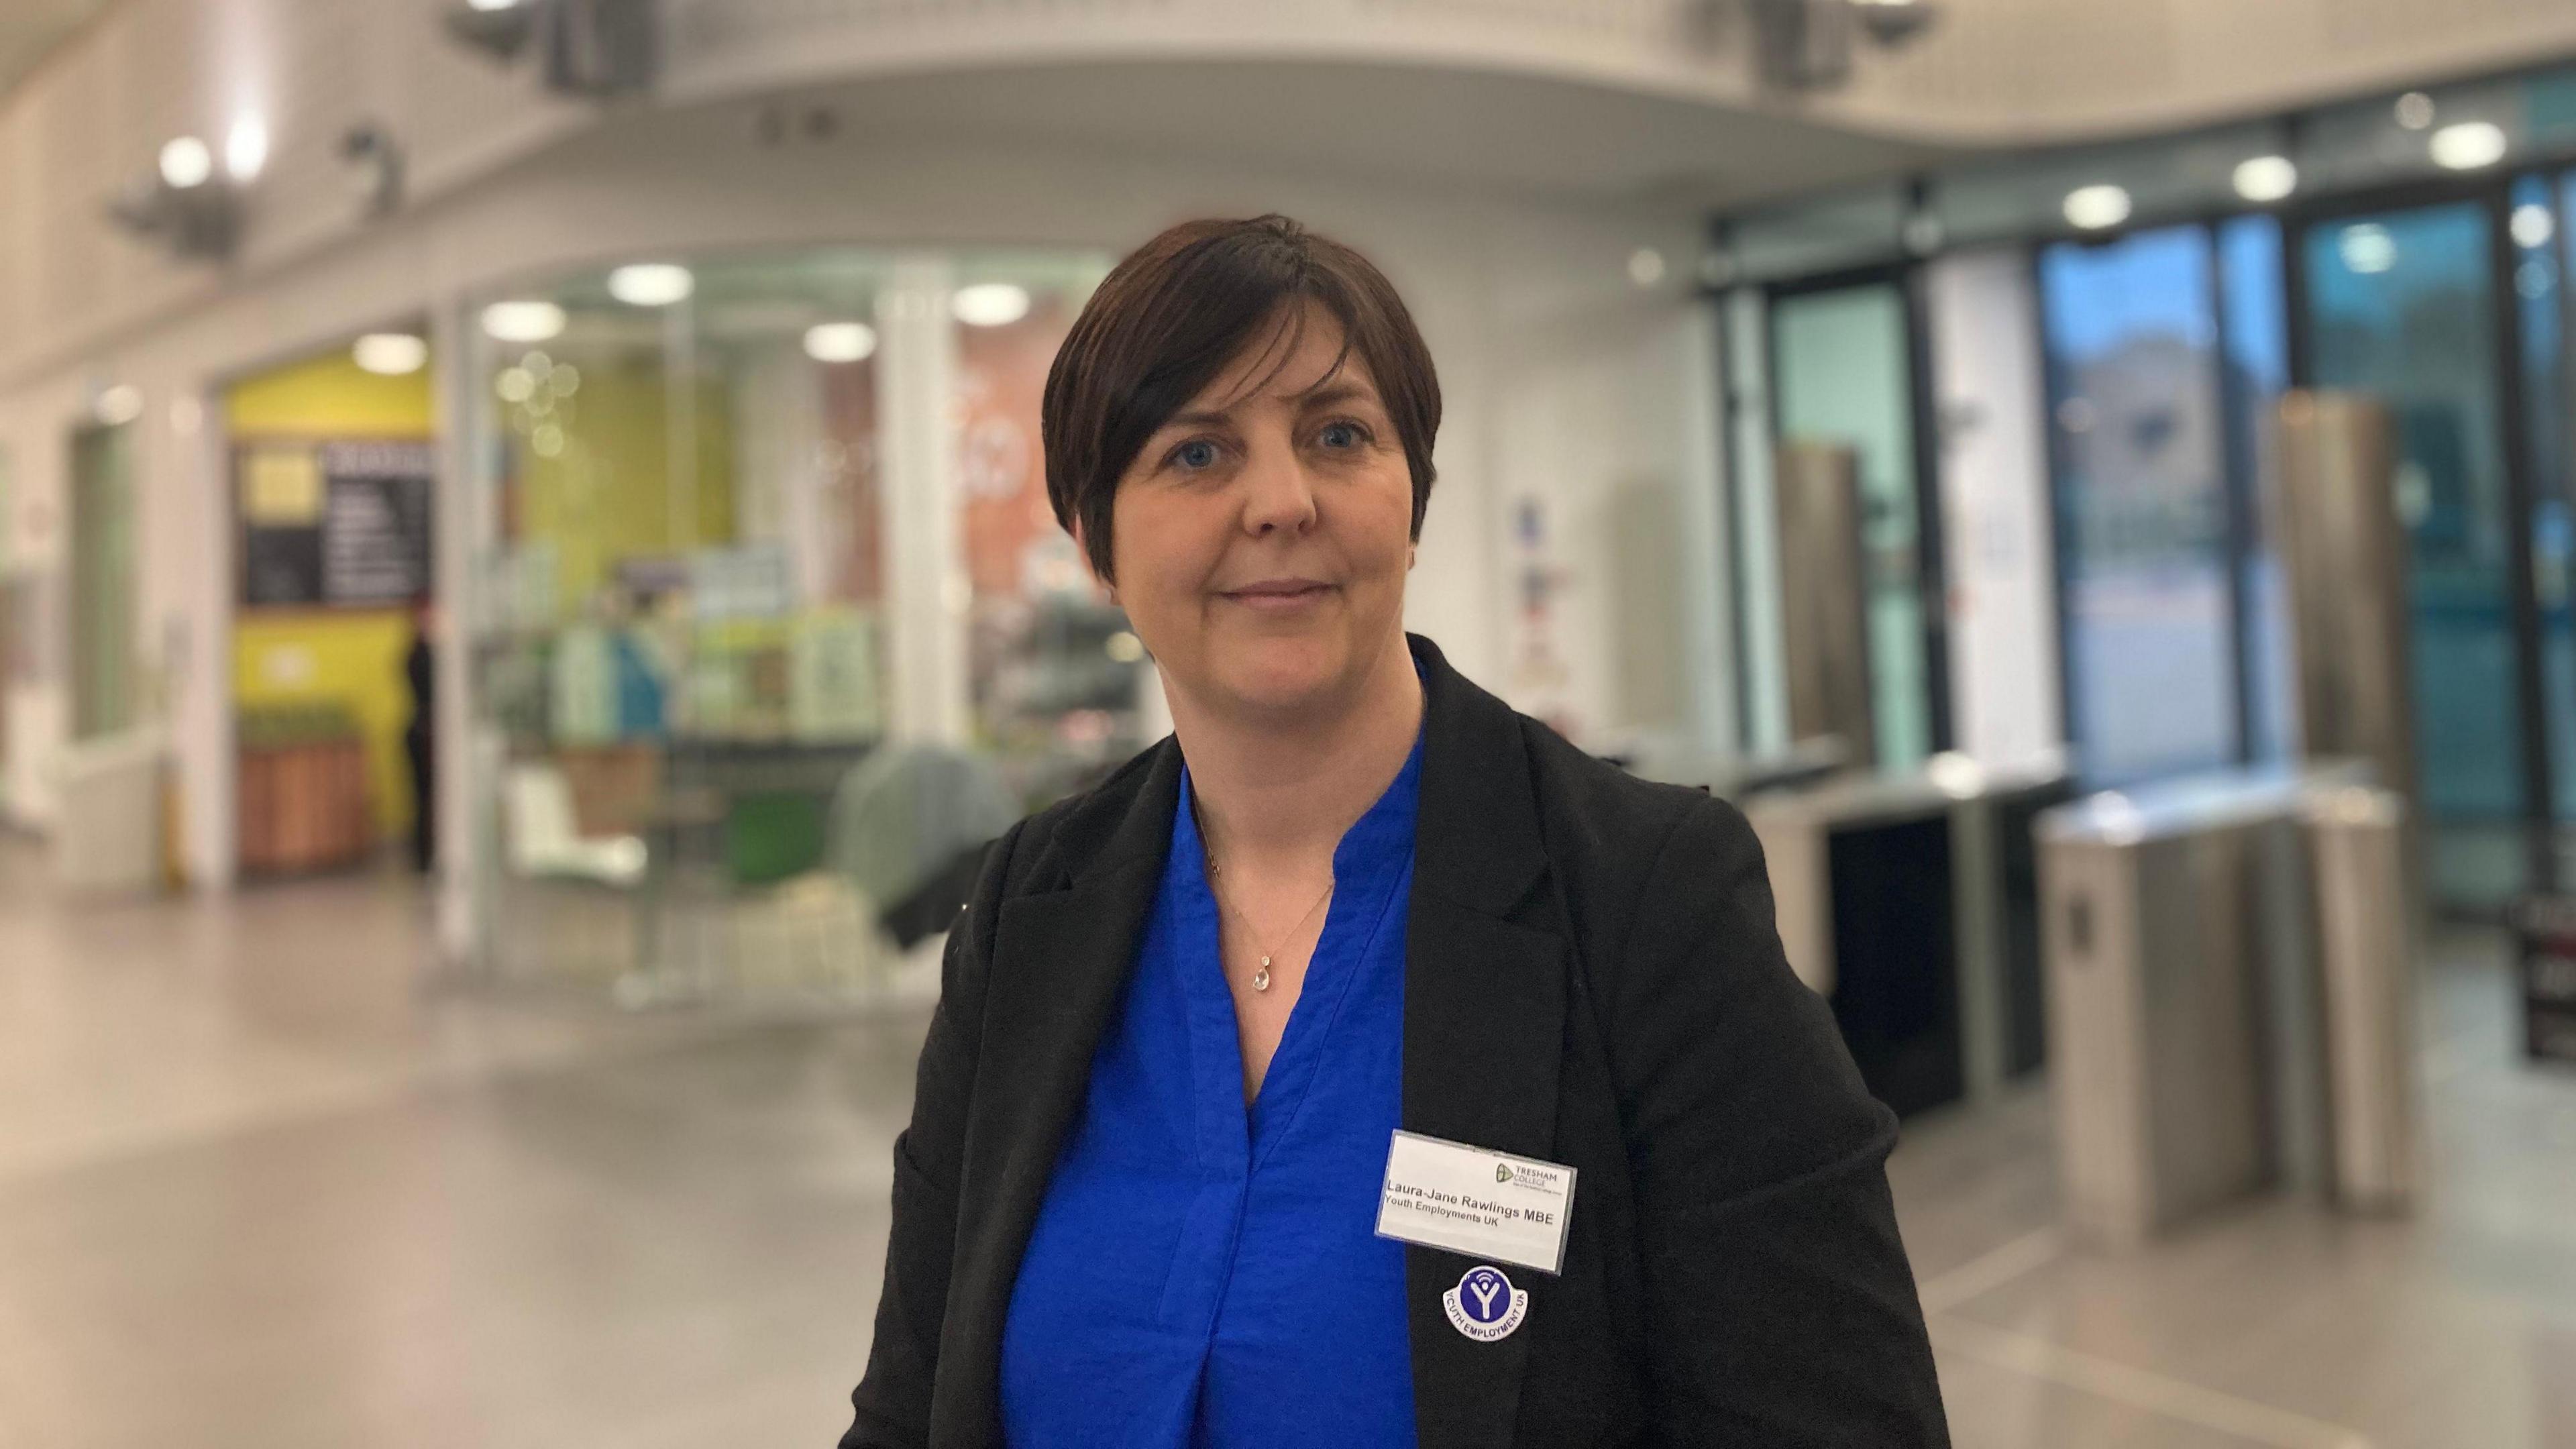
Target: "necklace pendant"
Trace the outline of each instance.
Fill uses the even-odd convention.
[[[1271,958],[1265,956],[1251,978],[1251,983],[1257,992],[1265,992],[1269,989],[1271,982],[1269,969]]]

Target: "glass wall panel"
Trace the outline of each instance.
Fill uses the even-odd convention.
[[[2106,783],[2221,765],[2235,758],[2237,720],[2215,286],[2209,233],[2192,227],[2145,232],[2102,246],[2059,244],[2045,249],[2040,262],[2050,389],[2070,736],[2082,777]]]
[[[1867,619],[1873,715],[1879,766],[1904,770],[1924,762],[1930,751],[1929,699],[1920,590],[1919,514],[1907,308],[1902,286],[1893,280],[1780,296],[1772,304],[1773,395],[1779,439],[1850,447],[1857,455],[1863,515],[1863,565],[1869,592]]]
[[[2566,361],[2568,298],[2565,283],[2571,220],[2576,220],[2576,176],[2554,183],[2532,176],[2516,183],[2509,220],[2517,256],[2515,284],[2520,310],[2525,396],[2534,478],[2533,562],[2543,669],[2543,711],[2550,751],[2554,814],[2562,827],[2576,820],[2576,619],[2571,617],[2570,572],[2576,561],[2576,480],[2571,465],[2568,410],[2576,402]]]
[[[2413,641],[2418,746],[2436,892],[2453,905],[2492,906],[2523,887],[2524,863],[2509,550],[2522,545],[2508,508],[2489,220],[2481,203],[2462,203],[2338,219],[2310,227],[2301,240],[2306,281],[2302,320],[2317,385],[2371,394],[2390,407],[2397,435],[2396,503],[2411,534]]]
[[[904,948],[946,929],[986,842],[1028,809],[1088,784],[1144,743],[1142,653],[1047,510],[1036,420],[1045,370],[1101,266],[1089,256],[900,255],[828,250],[631,264],[492,301],[477,312],[473,439],[487,515],[473,609],[483,870],[477,912],[492,963],[505,974],[612,981],[624,998],[871,987],[885,981]]]

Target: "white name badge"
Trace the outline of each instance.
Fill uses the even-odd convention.
[[[1399,1130],[1394,1133],[1384,1176],[1376,1233],[1380,1237],[1558,1274],[1577,1170],[1566,1166],[1494,1152]]]

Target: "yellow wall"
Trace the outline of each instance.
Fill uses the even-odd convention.
[[[581,381],[570,398],[550,402],[546,419],[562,428],[565,443],[556,458],[539,457],[524,436],[531,419],[511,418],[521,477],[517,524],[520,537],[551,540],[555,545],[559,606],[574,618],[622,559],[666,556],[731,541],[733,534],[733,440],[726,384],[721,377],[700,378],[694,390],[695,470],[673,470],[672,388],[658,354],[589,357],[574,355]]]
[[[413,706],[402,668],[412,629],[408,610],[296,610],[243,610],[236,615],[233,652],[236,707],[336,703],[358,719],[367,747],[371,802],[378,825],[391,837],[409,832],[415,809],[401,739]],[[237,442],[261,438],[429,438],[434,430],[429,367],[401,377],[383,377],[360,370],[343,350],[248,379],[230,390],[223,402],[229,436]]]

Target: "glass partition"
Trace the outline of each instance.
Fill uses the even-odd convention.
[[[1780,295],[1771,303],[1771,389],[1778,439],[1848,447],[1856,456],[1862,515],[1862,568],[1868,592],[1866,626],[1877,764],[1896,771],[1920,765],[1931,753],[1930,689],[1921,579],[1920,509],[1908,310],[1902,282],[1892,279]]]
[[[2369,394],[2389,407],[2397,436],[2396,503],[2410,533],[2412,642],[2418,745],[2436,891],[2449,904],[2496,905],[2523,887],[2523,794],[2508,551],[2524,545],[2510,515],[2501,416],[2502,395],[2489,215],[2482,202],[2464,202],[2319,221],[2302,236],[2305,288],[2302,319],[2317,385]]]
[[[1047,365],[1103,264],[1089,256],[818,251],[632,262],[482,301],[473,314],[471,429],[482,534],[470,610],[476,701],[477,919],[488,967],[504,976],[610,983],[628,1001],[781,990],[845,993],[883,985],[906,948],[946,929],[988,841],[1026,810],[1089,783],[1145,743],[1143,653],[1055,523],[1045,497],[1036,413]]]
[[[2083,775],[2094,783],[2114,783],[2225,763],[2236,756],[2236,698],[2213,262],[2208,232],[2194,226],[2140,233],[2106,245],[2054,244],[2040,258],[2055,466],[2069,731]]]

